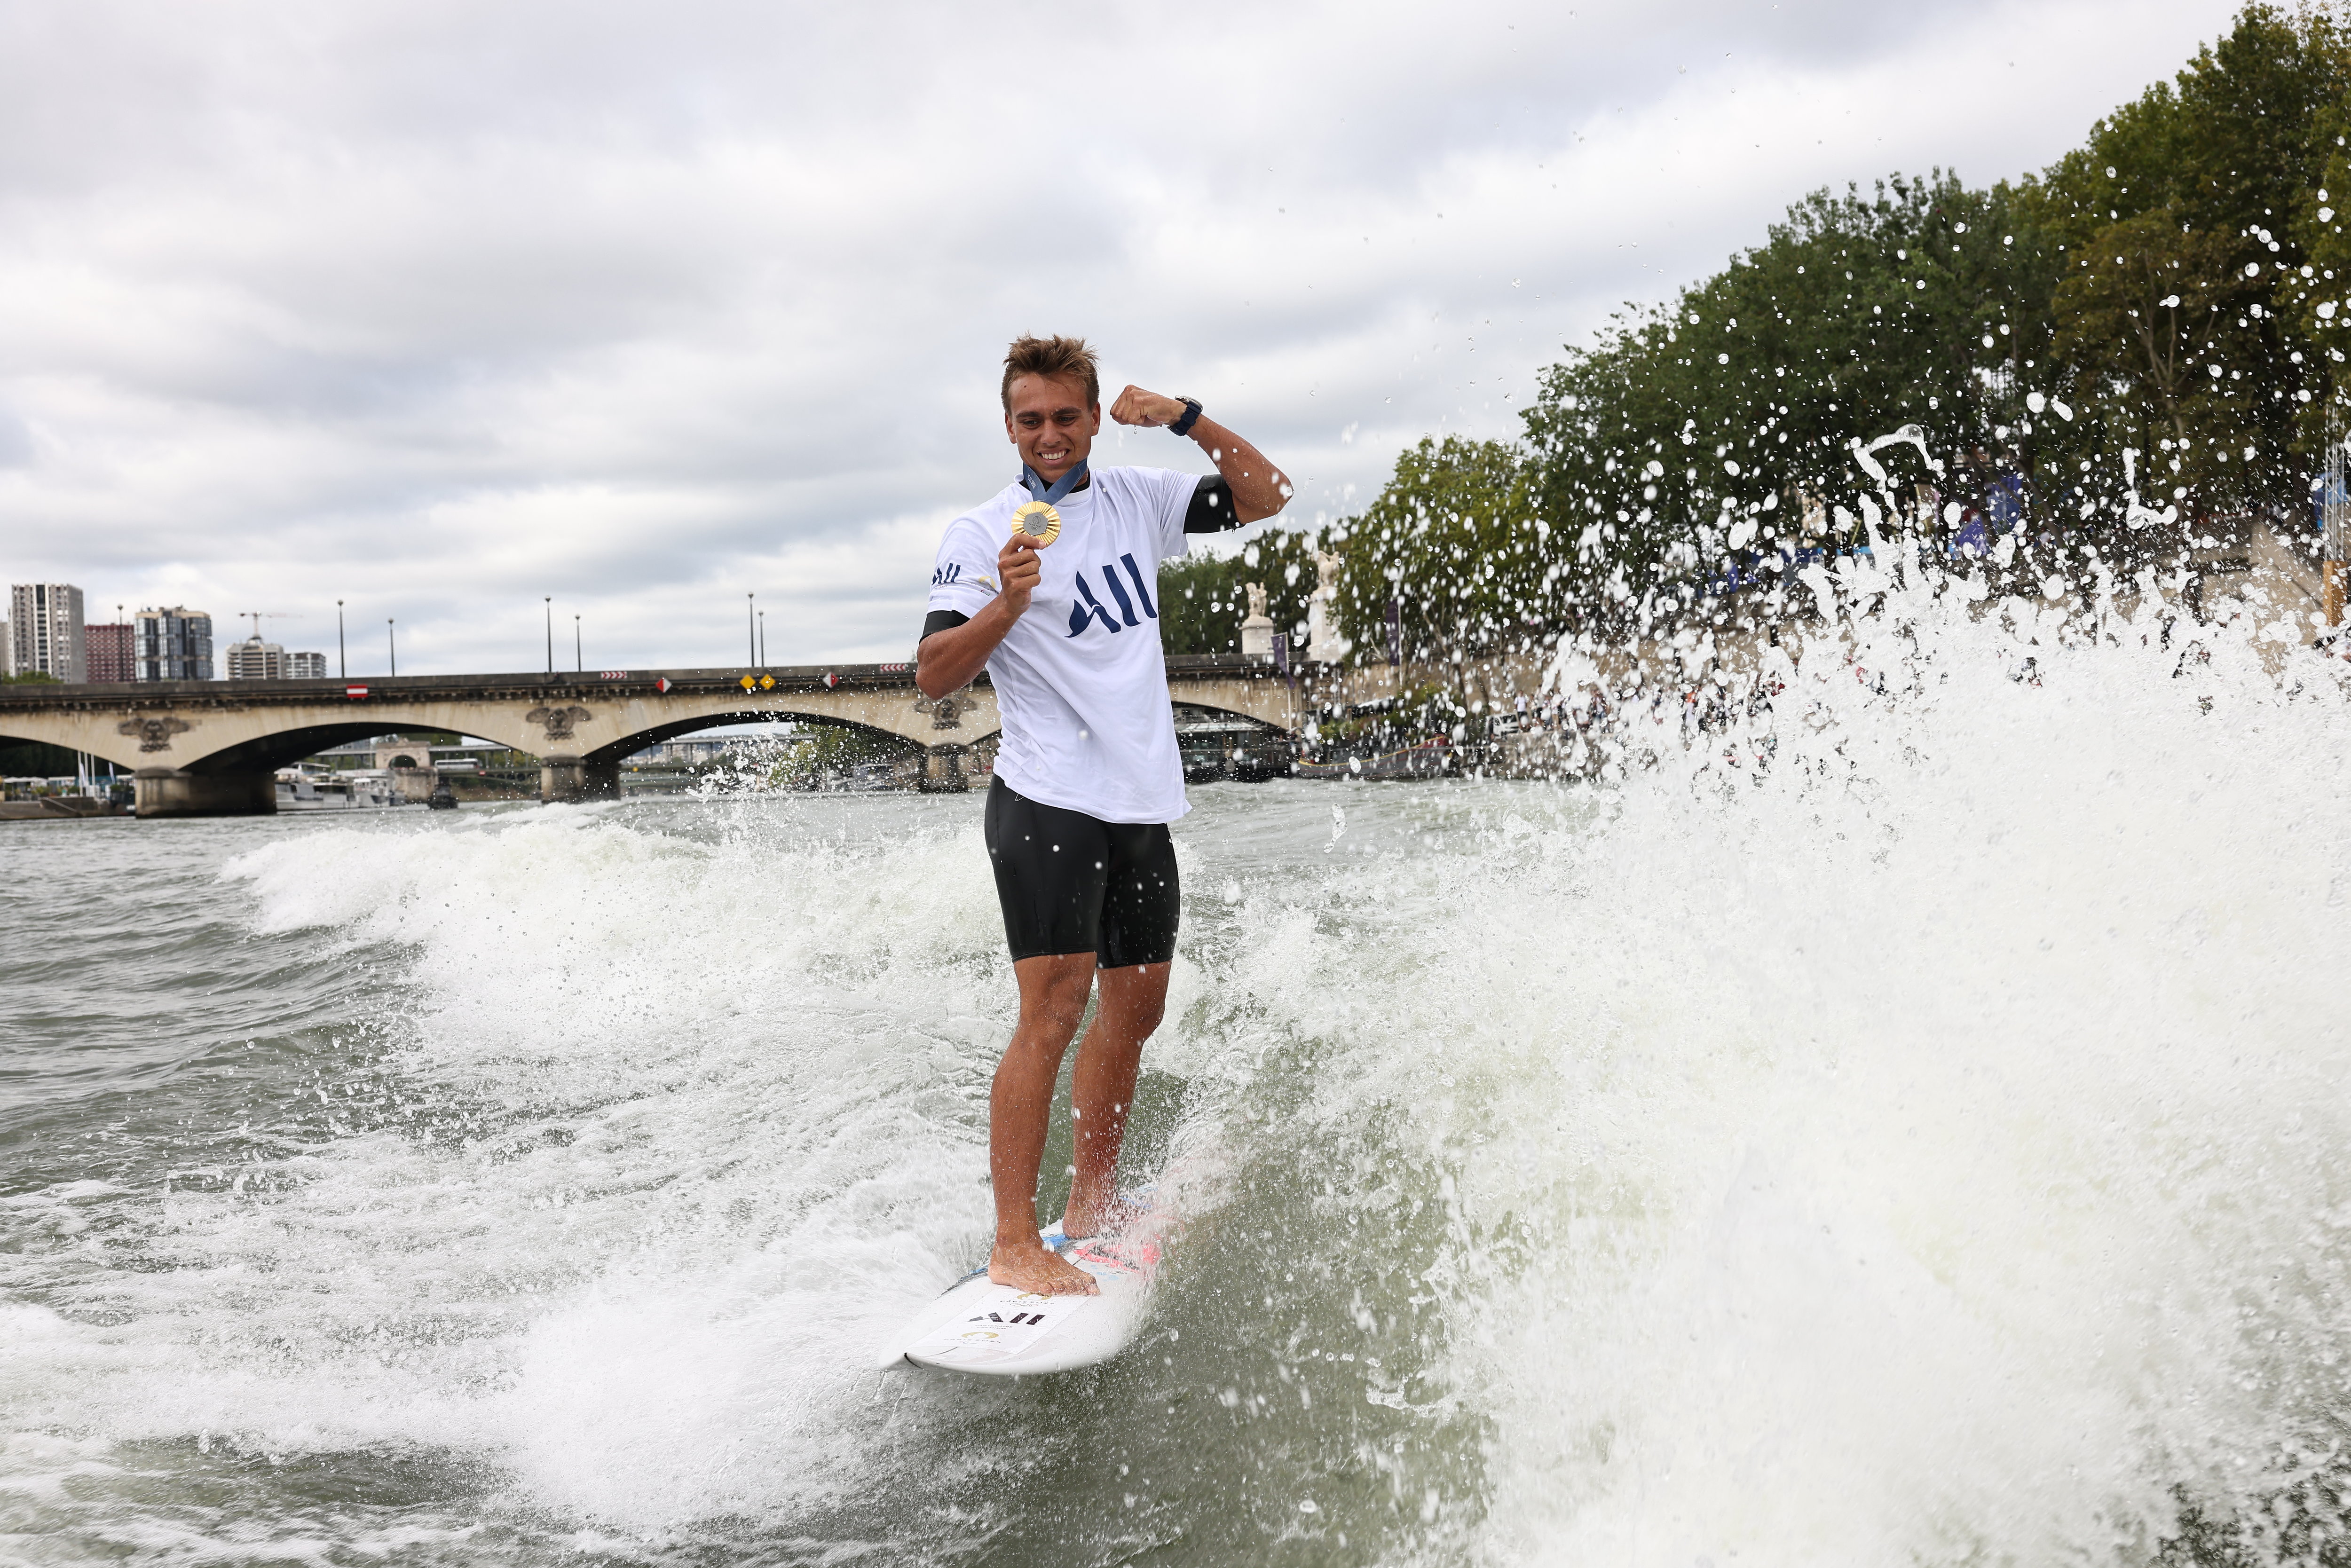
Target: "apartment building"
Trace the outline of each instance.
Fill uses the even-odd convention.
[[[99,623],[85,627],[87,679],[93,683],[130,682],[136,679],[136,669],[133,628],[131,623]]]
[[[225,678],[232,680],[326,679],[324,653],[306,651],[287,652],[279,644],[265,642],[257,634],[230,645],[225,653]]]
[[[265,642],[257,634],[228,645],[225,653],[225,678],[231,680],[277,680],[286,677],[285,651],[280,644]]]
[[[9,619],[12,674],[45,673],[61,682],[79,684],[88,678],[84,640],[82,590],[68,583],[12,584]]]
[[[134,619],[134,656],[138,681],[210,680],[214,678],[212,619],[208,613],[182,607],[141,610]]]

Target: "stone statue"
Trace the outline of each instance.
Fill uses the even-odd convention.
[[[1823,498],[1800,490],[1797,495],[1801,530],[1800,540],[1808,545],[1817,543],[1828,533],[1827,509]]]
[[[1250,612],[1242,623],[1240,639],[1241,652],[1245,657],[1270,660],[1275,625],[1267,612],[1268,591],[1261,583],[1245,584]]]
[[[1335,553],[1318,551],[1315,556],[1318,580],[1309,602],[1309,658],[1319,663],[1339,663],[1348,652],[1348,643],[1337,634],[1331,612],[1338,587],[1343,560]]]

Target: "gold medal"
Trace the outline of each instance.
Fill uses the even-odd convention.
[[[1040,548],[1052,544],[1058,538],[1061,528],[1061,519],[1056,508],[1045,502],[1033,500],[1019,507],[1012,517],[1012,531],[1017,536],[1024,535],[1035,540]]]

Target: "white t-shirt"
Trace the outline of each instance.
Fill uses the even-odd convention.
[[[1198,477],[1169,469],[1090,468],[1090,484],[1054,504],[1062,522],[1056,542],[1039,550],[1040,577],[1027,610],[987,661],[1003,725],[995,773],[1024,797],[1117,823],[1160,823],[1187,812],[1158,622],[1157,563],[1186,550],[1183,524]],[[1032,498],[1016,483],[948,525],[937,554],[928,606],[977,617],[995,597],[997,560],[1017,507]]]

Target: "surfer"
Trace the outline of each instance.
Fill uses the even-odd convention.
[[[1116,1166],[1143,1045],[1161,1021],[1179,919],[1177,869],[1167,825],[1187,810],[1158,626],[1157,563],[1186,551],[1187,535],[1228,530],[1280,513],[1291,492],[1288,480],[1249,444],[1205,415],[1198,401],[1126,387],[1109,410],[1116,423],[1186,435],[1207,453],[1216,476],[1146,467],[1088,467],[1102,420],[1096,354],[1081,339],[1021,337],[1009,347],[1000,387],[1005,427],[1022,461],[1019,479],[948,526],[937,553],[917,663],[920,690],[935,701],[989,671],[1003,727],[984,824],[1019,992],[1019,1021],[993,1078],[989,1166],[998,1217],[988,1278],[1040,1293],[1092,1293],[1092,1278],[1040,1242],[1034,1214],[1039,1175],[1058,1071],[1099,977],[1100,1002],[1073,1068],[1074,1180],[1062,1227],[1073,1240],[1116,1226]]]

